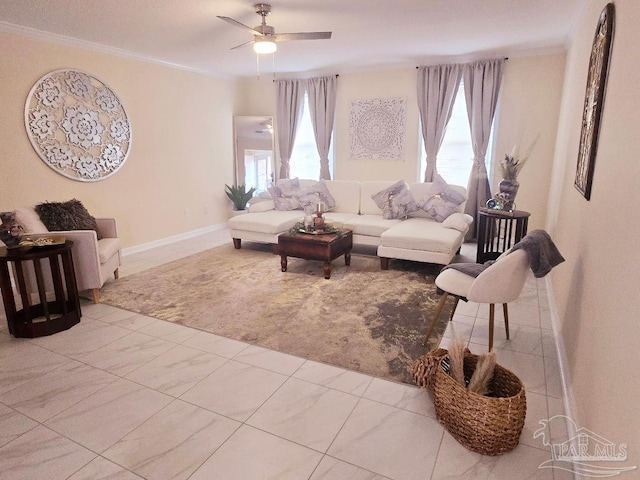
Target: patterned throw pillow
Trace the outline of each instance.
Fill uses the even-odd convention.
[[[15,211],[8,212],[0,212],[0,219],[3,226],[3,230],[11,232],[14,236],[18,236],[22,232],[23,228],[17,220]]]
[[[23,228],[16,219],[15,211],[10,212],[0,212],[0,219],[3,223],[0,227],[0,240],[9,248],[18,246],[20,240],[20,236],[23,232]]]
[[[89,213],[79,200],[73,199],[66,202],[46,202],[36,205],[35,210],[46,227],[50,231],[81,230],[92,230],[96,231],[98,240],[102,238],[99,232],[95,218],[89,214]]]
[[[418,208],[408,188],[408,186],[404,180],[400,180],[391,186],[371,196],[371,197],[382,211],[384,219],[401,219],[405,218],[412,212],[416,211]]]
[[[336,204],[335,200],[329,191],[324,180],[318,181],[309,186],[302,189],[298,192],[297,197],[300,205],[307,214],[311,214],[316,212],[318,202],[319,203],[323,203],[325,211],[329,211],[334,208],[335,208]]]
[[[279,181],[277,185],[268,189],[274,202],[275,208],[280,211],[295,210],[301,207],[296,194],[299,194],[300,188],[299,180],[297,177],[293,179],[284,179]]]
[[[448,185],[444,179],[440,175],[436,175],[436,178],[423,197],[417,204],[418,208],[425,211],[435,220],[441,223],[454,212],[456,208],[466,200],[465,196]]]

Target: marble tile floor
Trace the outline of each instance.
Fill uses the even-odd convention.
[[[100,304],[84,303],[82,322],[67,331],[34,340],[16,339],[8,334],[4,319],[0,328],[0,479],[136,479],[247,480],[258,479],[327,480],[526,479],[569,479],[561,470],[538,468],[552,455],[533,434],[541,420],[563,412],[560,379],[544,284],[531,276],[519,300],[511,305],[511,340],[505,341],[501,318],[496,324],[495,343],[500,363],[515,372],[526,385],[528,410],[520,445],[512,452],[495,458],[476,454],[459,445],[436,420],[431,393],[421,389],[302,359]],[[123,257],[122,277],[230,241],[228,230],[222,230],[174,244]],[[461,302],[453,322],[449,326],[441,343],[445,347],[460,334],[475,354],[487,349],[488,306]],[[474,245],[463,246],[464,258],[474,258]]]

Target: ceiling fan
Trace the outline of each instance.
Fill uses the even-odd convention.
[[[276,34],[274,28],[266,24],[266,16],[270,14],[271,10],[271,5],[263,3],[259,3],[255,5],[255,12],[262,17],[261,25],[252,28],[226,16],[219,16],[217,17],[231,24],[249,31],[254,35],[254,40],[233,47],[232,50],[251,44],[253,44],[254,51],[259,54],[266,54],[273,53],[277,50],[276,42],[296,40],[330,39],[333,32],[311,32],[289,33]]]

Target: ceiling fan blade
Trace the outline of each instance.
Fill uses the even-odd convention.
[[[243,43],[231,48],[230,50],[238,49],[239,48],[255,43],[255,42],[256,41],[253,40]]]
[[[218,18],[223,20],[235,26],[245,29],[249,31],[253,34],[256,35],[262,36],[264,35],[260,32],[229,17],[223,16],[217,16]]]
[[[303,40],[331,39],[332,32],[305,32],[303,33],[278,33],[276,36],[277,41]]]

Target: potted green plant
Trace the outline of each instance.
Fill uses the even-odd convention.
[[[247,202],[252,198],[255,191],[255,186],[246,191],[246,185],[230,186],[225,184],[225,192],[229,199],[233,202],[234,210],[239,211],[246,210]]]

